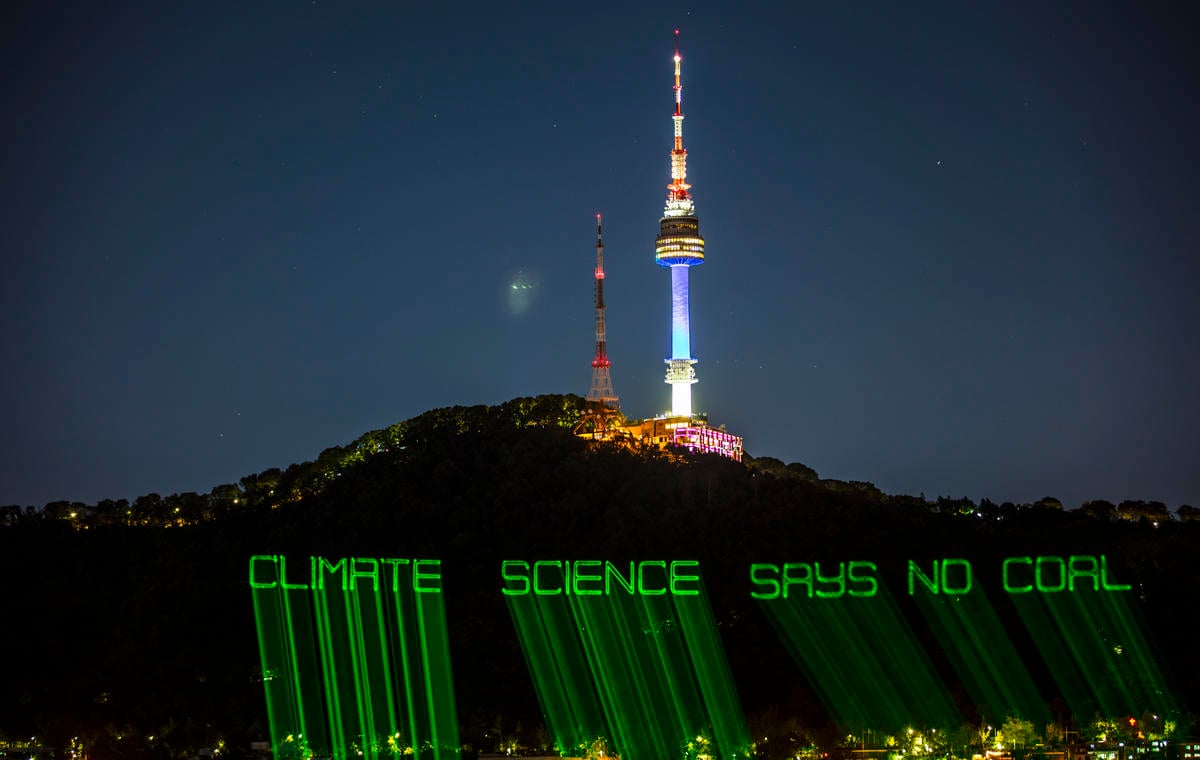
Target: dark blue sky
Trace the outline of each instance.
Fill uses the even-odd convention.
[[[325,2],[33,4],[6,23],[0,343],[4,416],[0,503],[29,504],[199,490],[294,461],[434,407],[589,388],[594,213],[605,214],[609,351],[625,413],[643,417],[668,407],[669,275],[654,263],[652,246],[669,178],[672,29],[683,30],[685,143],[709,260],[691,273],[695,407],[745,436],[749,453],[808,463],[824,476],[872,481],[887,491],[1020,501],[1142,498],[1200,505],[1199,155],[1195,24],[1158,4],[1030,3],[845,4],[447,5],[447,10]]]

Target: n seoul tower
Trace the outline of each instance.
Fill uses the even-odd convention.
[[[679,33],[676,29],[674,63],[674,143],[671,152],[671,176],[665,208],[655,246],[656,260],[659,265],[670,269],[672,289],[672,355],[667,361],[666,382],[672,386],[671,416],[688,418],[692,416],[691,385],[697,382],[690,345],[690,320],[688,290],[689,268],[704,261],[704,242],[699,232],[699,223],[686,179],[686,151],[683,147],[682,134],[681,77],[680,72]]]

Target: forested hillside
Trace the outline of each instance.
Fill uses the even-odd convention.
[[[0,683],[0,736],[31,736],[62,751],[77,736],[93,758],[186,756],[201,747],[244,747],[268,733],[247,577],[247,559],[254,554],[441,558],[462,738],[476,749],[495,750],[502,735],[536,745],[542,716],[499,587],[498,565],[504,559],[699,559],[735,682],[751,725],[832,745],[840,732],[748,593],[747,568],[755,562],[871,560],[895,589],[909,560],[969,557],[991,595],[999,587],[1000,560],[1017,555],[1106,555],[1115,577],[1130,585],[1179,709],[1179,731],[1187,730],[1200,700],[1200,662],[1187,621],[1200,601],[1200,575],[1192,568],[1200,529],[1190,506],[1171,515],[1162,504],[1094,502],[1067,512],[1051,497],[1029,506],[884,494],[869,483],[821,480],[810,468],[762,457],[741,464],[720,458],[594,443],[570,434],[583,402],[576,396],[546,396],[487,407],[438,409],[325,451],[315,461],[253,475],[203,494],[148,495],[135,500],[5,509],[0,529],[0,574],[6,613]],[[1068,715],[1045,671],[1031,668],[1057,720],[1083,731],[1097,716]],[[961,692],[953,693],[966,720],[981,717]],[[992,602],[1006,623],[1015,614],[999,593]],[[1013,646],[1036,661],[1030,641],[1016,637]]]

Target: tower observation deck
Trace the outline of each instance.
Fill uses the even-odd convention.
[[[689,268],[704,261],[704,241],[699,230],[699,222],[686,177],[686,153],[682,138],[681,57],[679,51],[679,33],[675,30],[674,81],[673,147],[670,153],[671,176],[666,203],[655,245],[655,262],[671,271],[671,356],[666,360],[667,368],[665,381],[672,388],[671,416],[692,416],[691,387],[697,380],[690,342]]]

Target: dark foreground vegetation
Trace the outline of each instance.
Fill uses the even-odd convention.
[[[719,458],[595,444],[570,434],[583,402],[576,396],[546,396],[487,407],[439,409],[324,452],[316,461],[263,472],[202,494],[146,495],[132,502],[54,503],[40,509],[0,508],[0,587],[5,611],[0,646],[0,738],[32,737],[64,756],[74,740],[91,757],[189,757],[202,747],[225,746],[230,754],[268,736],[247,574],[251,554],[442,558],[462,740],[482,751],[497,750],[504,739],[535,747],[544,734],[536,698],[499,589],[498,566],[504,558],[699,559],[742,703],[753,728],[833,747],[843,736],[749,597],[746,571],[750,562],[871,560],[886,568],[953,555],[991,566],[1009,555],[1108,555],[1117,578],[1132,585],[1180,709],[1177,732],[1195,731],[1193,713],[1200,705],[1200,666],[1193,624],[1200,599],[1200,576],[1194,565],[1200,530],[1196,509],[1143,502],[1093,502],[1067,512],[1051,497],[1030,506],[886,495],[868,483],[821,480],[810,468],[763,457],[740,464]],[[1063,730],[1086,731],[1096,716],[1065,716],[1051,680],[1039,674],[1045,695]],[[1014,615],[1000,600],[996,607],[1003,619]]]

